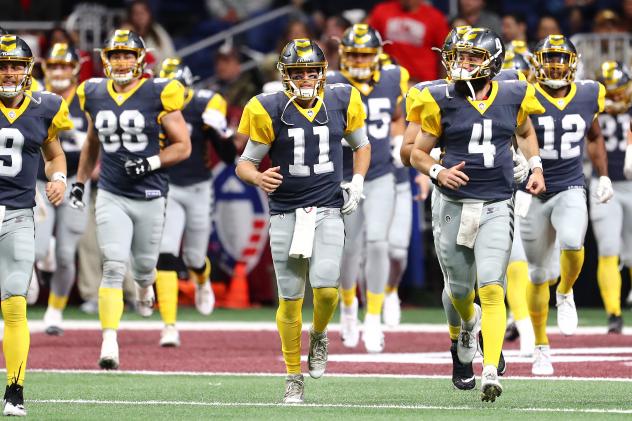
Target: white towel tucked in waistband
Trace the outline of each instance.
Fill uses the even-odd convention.
[[[516,215],[522,218],[526,217],[528,213],[533,196],[531,194],[518,190],[515,195],[515,202],[514,206],[515,214]]]
[[[306,208],[300,208],[295,211],[295,223],[292,241],[289,252],[289,256],[293,258],[307,258],[311,257],[312,253],[315,232],[317,211],[317,207],[310,207]]]
[[[474,203],[463,203],[462,207],[460,224],[456,242],[460,245],[473,249],[478,231],[480,222],[481,215],[484,203],[482,202],[478,202]]]

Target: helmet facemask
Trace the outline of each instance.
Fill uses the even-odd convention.
[[[123,85],[129,84],[133,80],[139,78],[143,75],[145,67],[145,50],[138,48],[118,48],[106,48],[101,51],[101,57],[103,64],[104,72],[106,76],[118,84]],[[135,63],[128,69],[123,72],[117,71],[115,68],[118,61],[124,61],[122,60],[112,60],[111,57],[116,52],[131,53],[135,54]]]
[[[60,92],[69,88],[72,84],[76,82],[79,71],[79,63],[54,60],[46,60],[42,66],[44,71],[46,84],[50,86],[54,92]],[[72,68],[68,73],[68,67]]]
[[[323,91],[326,81],[327,63],[299,63],[290,65],[279,63],[278,69],[282,76],[282,81],[285,91],[300,100],[310,100],[320,95]],[[314,79],[303,79],[305,73],[301,72],[303,74],[298,79],[297,72],[291,72],[295,69],[306,71],[314,70]],[[308,80],[313,83],[302,86],[304,80]]]
[[[0,81],[0,96],[6,98],[13,98],[22,92],[30,88],[31,84],[31,73],[33,68],[34,62],[32,57],[28,58],[20,57],[9,57],[5,56],[0,58],[0,64],[8,62],[15,64],[23,64],[25,70],[21,73],[11,73],[18,76],[22,76],[18,83],[12,86],[5,86],[3,80]]]
[[[577,57],[575,53],[567,50],[562,50],[544,49],[535,53],[535,59],[537,66],[536,78],[540,83],[553,89],[559,89],[568,85],[574,81],[577,67]]]
[[[454,81],[471,81],[477,79],[490,78],[491,74],[491,70],[490,66],[492,59],[488,51],[484,49],[464,46],[461,44],[456,47],[455,55],[450,67],[450,78]]]
[[[357,48],[341,46],[340,51],[341,58],[340,63],[341,70],[345,71],[354,79],[365,81],[373,77],[373,75],[380,67],[379,57],[382,52],[382,48]]]

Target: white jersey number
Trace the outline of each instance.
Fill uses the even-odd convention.
[[[390,111],[391,107],[391,102],[389,98],[368,98],[368,114],[367,123],[369,135],[375,139],[386,139],[390,131],[390,125],[392,118]]]
[[[143,132],[145,128],[145,117],[137,110],[127,110],[123,111],[117,120],[116,116],[112,110],[102,110],[97,113],[94,124],[98,132],[98,136],[106,152],[111,153],[115,152],[120,148],[121,144],[130,152],[138,152],[144,150],[148,143],[148,137]],[[117,134],[119,127],[124,131],[122,135]]]
[[[561,135],[560,151],[555,149],[555,122],[552,116],[548,116],[538,117],[538,125],[542,126],[544,130],[543,141],[543,146],[540,150],[540,155],[542,159],[569,159],[578,157],[581,152],[580,145],[576,144],[584,138],[586,123],[582,117],[578,114],[567,114],[561,119],[562,128],[565,132]]]
[[[599,115],[599,119],[602,131],[605,141],[605,147],[608,152],[613,152],[617,150],[622,151],[626,151],[627,142],[626,133],[628,132],[630,125],[630,115],[626,113],[616,115],[616,117],[605,113]],[[621,139],[617,137],[617,126],[620,125],[622,130],[623,135]]]
[[[8,163],[4,160],[0,160],[0,176],[10,177],[14,177],[22,170],[22,150],[24,143],[24,137],[18,129],[14,128],[2,128],[0,131],[0,157],[9,157],[11,163]]]
[[[475,123],[472,128],[472,132],[468,147],[468,153],[478,153],[483,154],[484,167],[491,168],[494,166],[494,159],[496,151],[496,147],[491,143],[492,133],[492,119],[484,119],[483,124]]]
[[[304,164],[305,160],[305,136],[304,129],[300,128],[292,128],[288,130],[288,134],[294,141],[294,163],[289,165],[289,173],[294,176],[301,177],[306,177],[310,175],[310,167]],[[319,152],[318,163],[313,165],[313,170],[315,174],[322,174],[334,171],[334,167],[333,162],[329,160],[329,130],[327,126],[313,126],[313,134],[319,137]]]

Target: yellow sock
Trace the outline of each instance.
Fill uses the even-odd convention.
[[[549,281],[542,284],[534,284],[530,281],[527,286],[527,299],[528,307],[534,331],[536,345],[548,345],[549,343],[546,333],[546,327],[549,309],[550,292],[549,289]]]
[[[338,302],[338,290],[335,288],[313,288],[313,329],[316,333],[320,333],[324,332],[334,313]]]
[[[390,294],[394,292],[396,293],[398,289],[398,287],[396,286],[386,285],[385,289],[385,293],[386,295]]]
[[[99,317],[102,329],[112,329],[117,330],[122,316],[124,304],[123,299],[123,293],[122,289],[116,288],[112,288],[100,287],[99,290],[98,300],[99,308]]]
[[[349,307],[353,305],[354,300],[356,296],[356,287],[355,284],[352,288],[348,289],[341,288],[342,301],[346,307]]]
[[[456,326],[448,325],[449,333],[451,340],[457,340],[460,334],[461,327],[460,326]]]
[[[206,257],[205,260],[205,267],[203,272],[201,273],[197,272],[194,270],[190,269],[189,272],[191,279],[193,279],[200,285],[204,284],[206,281],[210,279],[211,269],[211,263],[208,257]]]
[[[282,346],[282,350],[287,372],[289,374],[301,374],[300,357],[301,346],[302,310],[303,299],[293,300],[285,300],[279,297],[279,306],[276,315],[276,320]]]
[[[449,296],[455,308],[463,321],[468,322],[472,320],[475,315],[474,303],[475,293],[473,289],[464,299],[459,299]]]
[[[367,290],[366,294],[367,296],[367,313],[373,315],[380,315],[381,313],[384,300],[384,293],[373,293]]]
[[[14,296],[2,301],[1,309],[5,324],[4,328],[3,349],[7,372],[7,384],[9,385],[15,381],[23,386],[30,343],[30,335],[27,322],[26,311],[26,301],[25,297],[19,296]]]
[[[506,325],[506,318],[505,295],[503,287],[497,284],[493,284],[479,288],[479,294],[482,312],[481,329],[484,342],[484,365],[493,365],[497,367],[502,349]]]
[[[610,315],[621,316],[621,285],[622,283],[621,276],[618,265],[618,256],[599,256],[598,263],[597,278],[600,291],[606,312]]]
[[[562,250],[560,261],[560,282],[556,291],[562,294],[567,294],[571,292],[572,288],[580,273],[584,262],[584,249],[583,247],[579,250]]]
[[[176,323],[177,316],[178,294],[178,279],[176,271],[165,271],[157,270],[156,287],[157,299],[159,306],[160,315],[165,325],[172,325]]]
[[[507,301],[512,312],[515,320],[523,320],[529,316],[528,311],[526,293],[529,281],[528,264],[526,261],[514,261],[509,264],[507,270]]]
[[[49,306],[57,310],[63,311],[67,305],[68,297],[58,296],[51,291],[49,295],[48,303],[48,307]]]

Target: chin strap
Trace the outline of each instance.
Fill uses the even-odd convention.
[[[466,84],[470,91],[471,95],[471,99],[472,101],[476,100],[476,96],[475,91],[472,85],[470,80],[468,80],[467,79]]]

